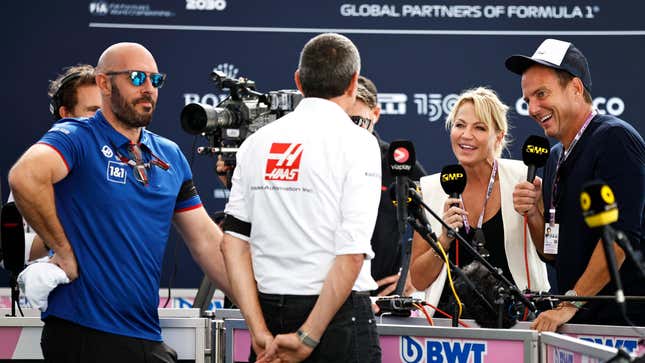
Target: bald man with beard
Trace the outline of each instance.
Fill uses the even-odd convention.
[[[208,216],[194,187],[188,163],[176,143],[144,129],[151,122],[165,74],[160,74],[152,54],[143,46],[133,43],[118,43],[107,48],[101,56],[96,67],[96,82],[100,89],[103,107],[93,117],[81,119],[65,119],[55,124],[35,145],[31,146],[12,168],[9,179],[18,206],[24,217],[56,253],[46,266],[54,274],[64,274],[69,283],[60,284],[50,292],[42,317],[45,324],[40,342],[46,361],[85,362],[113,362],[118,360],[130,362],[176,362],[176,353],[162,341],[157,310],[159,301],[158,290],[162,260],[171,222],[177,227],[193,257],[210,279],[226,292],[230,290],[220,248],[222,233]],[[39,273],[37,266],[30,272]]]

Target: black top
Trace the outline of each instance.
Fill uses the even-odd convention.
[[[504,230],[501,209],[490,219],[481,225],[484,233],[486,242],[485,247],[490,253],[488,260],[492,265],[502,270],[504,276],[511,282],[515,283],[510,271],[504,245]]]
[[[392,203],[388,188],[395,180],[390,172],[387,160],[387,153],[389,144],[380,139],[375,133],[380,147],[382,163],[382,191],[375,228],[371,240],[371,244],[376,256],[371,262],[371,271],[372,277],[376,280],[398,273],[401,265],[401,246],[398,229],[396,214],[396,208]],[[412,170],[411,179],[417,181],[427,174],[418,160]]]
[[[482,228],[485,238],[485,248],[489,251],[490,256],[487,260],[494,266],[502,269],[504,275],[509,281],[514,282],[510,272],[504,247],[504,231],[501,207],[494,216],[482,224]],[[452,314],[452,307],[454,304],[454,296],[448,280],[446,279],[438,307],[447,313]],[[474,260],[472,256],[460,242],[459,255],[459,267],[463,267],[469,264]],[[453,263],[456,263],[456,242],[453,242],[449,250],[450,258]],[[452,276],[461,299],[463,298],[460,288],[456,285],[465,286],[460,282],[456,282],[461,279],[454,274]],[[469,232],[464,236],[467,241],[471,242],[474,235],[474,230],[472,227]],[[481,305],[480,301],[461,301],[467,307],[473,305]],[[462,318],[474,318],[467,308],[463,312]],[[476,287],[479,281],[473,281]]]
[[[586,269],[594,249],[601,237],[601,228],[591,230],[584,221],[580,204],[580,195],[583,184],[589,181],[600,179],[610,186],[613,191],[619,212],[619,218],[613,227],[626,233],[636,251],[645,252],[644,240],[645,222],[645,144],[643,139],[633,127],[620,119],[607,115],[597,115],[592,120],[567,159],[561,166],[556,198],[556,221],[559,225],[559,244],[555,262],[559,292],[561,294],[572,288]],[[587,303],[570,322],[621,325],[626,324],[620,315],[618,309],[613,301],[596,301]],[[633,263],[628,257],[620,269],[620,275],[625,295],[645,295],[645,284],[639,275]],[[545,220],[549,221],[549,209],[557,162],[562,150],[562,144],[558,143],[552,149],[545,170],[543,182],[543,191],[545,211]],[[628,304],[628,314],[633,322],[638,325],[645,325],[645,304]],[[597,295],[614,295],[616,289],[614,283],[610,283]]]

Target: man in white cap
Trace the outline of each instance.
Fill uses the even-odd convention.
[[[583,184],[600,178],[614,190],[620,217],[614,226],[627,234],[635,250],[642,251],[645,220],[645,143],[637,131],[626,122],[610,115],[603,115],[593,108],[590,92],[592,85],[588,62],[584,55],[571,43],[547,38],[531,56],[515,55],[508,58],[505,64],[509,70],[522,76],[521,85],[524,99],[528,104],[530,116],[544,129],[546,135],[560,141],[552,148],[544,173],[544,183],[537,177],[533,183],[523,182],[517,185],[514,191],[514,206],[517,211],[528,216],[531,235],[543,259],[554,262],[557,272],[557,293],[573,296],[615,295],[616,285],[611,280],[601,240],[601,230],[588,228],[584,220],[579,200]],[[540,331],[554,331],[565,322],[620,325],[629,324],[614,301],[563,301],[555,309],[543,312],[531,326]],[[625,253],[617,244],[613,243],[625,295],[645,295],[645,284],[634,263],[625,257]],[[627,302],[627,314],[632,322],[641,325],[645,325],[645,304]],[[549,236],[545,240],[546,228],[550,228]]]

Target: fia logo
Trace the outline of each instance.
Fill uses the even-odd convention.
[[[108,8],[108,3],[103,1],[98,1],[100,2],[91,2],[89,5],[89,10],[91,14],[96,15],[102,16],[107,15],[109,11]]]
[[[110,147],[106,145],[104,145],[101,150],[101,151],[106,158],[112,158],[114,154]]]
[[[227,77],[235,79],[239,73],[239,69],[234,65],[229,63],[221,63],[223,64],[219,64],[214,68],[217,70],[225,73]]]
[[[302,144],[290,143],[272,143],[269,156],[267,160],[265,172],[265,180],[288,181],[292,182],[298,180],[300,163],[303,151],[303,147]]]

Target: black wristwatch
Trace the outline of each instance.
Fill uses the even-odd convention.
[[[297,336],[303,344],[313,349],[317,348],[316,347],[319,343],[320,342],[312,338],[305,332],[300,329],[298,329],[296,333]]]

